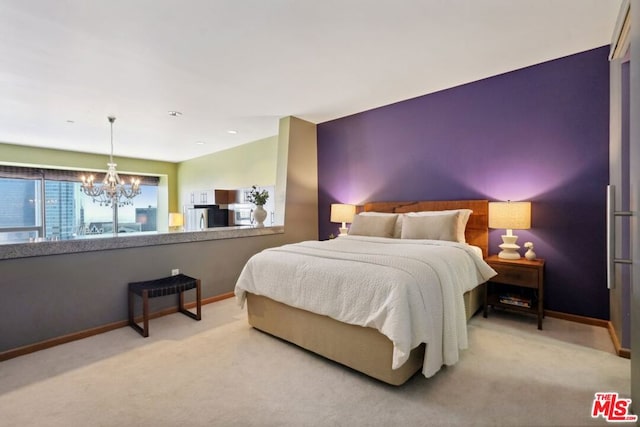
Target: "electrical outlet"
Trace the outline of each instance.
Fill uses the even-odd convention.
[[[171,271],[171,275],[174,276],[180,274],[180,270],[178,269],[172,269]]]

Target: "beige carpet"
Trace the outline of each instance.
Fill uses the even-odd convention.
[[[0,363],[0,426],[351,426],[530,425],[607,425],[603,419],[591,420],[590,411],[594,392],[615,391],[629,398],[629,361],[615,356],[606,330],[549,318],[545,319],[544,331],[536,330],[535,319],[504,313],[491,313],[488,320],[476,315],[469,324],[470,345],[457,365],[444,369],[430,380],[418,375],[399,388],[388,386],[252,329],[246,324],[246,314],[237,308],[233,299],[203,306],[203,320],[199,323],[178,313],[151,321],[149,338],[144,339],[129,327]]]

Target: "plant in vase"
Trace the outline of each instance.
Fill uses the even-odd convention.
[[[248,201],[256,205],[256,208],[253,212],[253,216],[257,224],[256,227],[264,227],[264,221],[267,217],[267,213],[263,206],[267,201],[269,197],[268,191],[264,189],[259,190],[257,186],[253,185],[248,195]]]

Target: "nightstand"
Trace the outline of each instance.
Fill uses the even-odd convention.
[[[494,254],[484,260],[499,274],[488,281],[485,288],[483,317],[487,318],[488,305],[506,309],[529,313],[537,315],[538,323],[538,329],[542,330],[544,287],[544,260],[538,259],[531,261],[524,258],[513,260],[503,259]]]

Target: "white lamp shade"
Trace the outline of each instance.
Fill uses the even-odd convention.
[[[504,229],[527,229],[531,228],[531,202],[489,202],[489,228]]]
[[[517,252],[520,247],[516,244],[518,237],[512,234],[512,229],[529,229],[531,226],[531,202],[509,202],[493,202],[489,203],[489,228],[507,229],[506,235],[501,235],[503,242],[499,247],[503,250],[498,255],[499,258],[516,260],[520,258],[520,254]]]
[[[183,213],[169,213],[169,227],[182,227],[184,223]]]
[[[336,223],[351,223],[356,212],[356,206],[348,204],[331,204],[331,210],[330,221]]]

